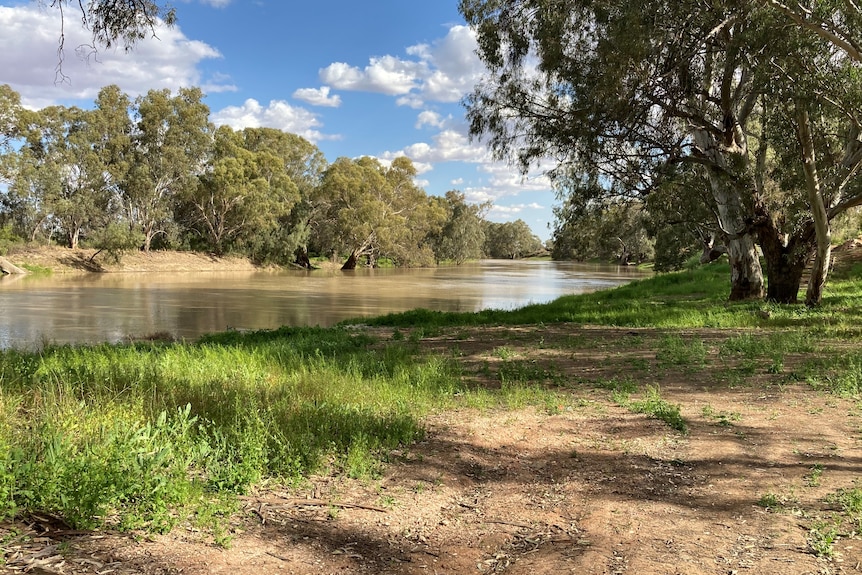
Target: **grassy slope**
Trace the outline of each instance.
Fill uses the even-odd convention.
[[[857,336],[862,304],[862,287],[849,276],[833,279],[822,309],[811,310],[801,306],[772,307],[762,303],[725,304],[728,268],[714,266],[647,279],[606,292],[570,297],[509,312],[489,311],[472,314],[441,313],[421,310],[362,321],[396,328],[396,338],[382,342],[352,327],[285,329],[247,334],[225,333],[191,343],[49,348],[37,353],[4,351],[0,361],[0,516],[41,509],[61,516],[73,526],[169,529],[178,521],[193,516],[200,524],[218,526],[219,516],[230,511],[233,494],[242,493],[268,479],[292,482],[319,471],[360,476],[372,475],[390,450],[422,436],[421,417],[430,410],[469,404],[479,395],[497,392],[472,388],[455,358],[422,352],[421,338],[447,328],[467,329],[479,325],[550,324],[558,322],[664,328],[763,328],[775,336],[765,344],[736,337],[742,353],[773,354],[775,349],[795,345],[810,349],[812,336],[839,338]],[[844,381],[844,392],[856,394],[862,378],[862,359],[851,355],[830,372],[833,381]],[[542,388],[517,395],[541,403],[552,391]],[[397,328],[411,328],[407,337]]]

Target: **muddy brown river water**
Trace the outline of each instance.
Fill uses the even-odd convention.
[[[35,348],[47,343],[76,343],[115,342],[165,331],[179,338],[194,338],[203,334],[230,329],[268,329],[283,326],[332,325],[346,319],[423,308],[445,311],[475,311],[483,309],[511,309],[531,303],[548,302],[560,296],[611,288],[646,275],[635,268],[565,262],[488,260],[459,266],[428,269],[390,269],[337,271],[121,273],[36,277],[0,277],[0,348]]]

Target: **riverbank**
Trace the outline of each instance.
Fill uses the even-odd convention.
[[[227,256],[218,256],[198,252],[154,251],[149,252],[131,251],[124,253],[119,262],[111,262],[93,249],[81,249],[73,250],[57,246],[40,246],[38,247],[20,247],[13,250],[6,256],[11,262],[21,267],[47,271],[59,274],[94,273],[192,272],[201,271],[250,271],[261,269],[246,258]]]
[[[862,560],[862,484],[858,483],[862,442],[862,286],[843,269],[831,280],[822,310],[754,303],[726,305],[727,266],[657,277],[613,290],[495,314],[397,314],[363,327],[218,334],[195,344],[161,343],[4,353],[0,366],[3,460],[0,499],[18,518],[3,525],[0,544],[7,568],[62,573],[367,573],[465,573],[706,574],[742,572],[771,574],[852,573]]]

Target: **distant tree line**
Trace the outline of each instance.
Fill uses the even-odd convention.
[[[102,88],[92,109],[53,106],[34,111],[21,107],[19,95],[8,86],[0,86],[0,180],[6,187],[0,194],[0,223],[6,243],[16,237],[26,241],[55,242],[74,249],[85,245],[117,256],[125,250],[172,249],[241,254],[261,263],[310,265],[310,255],[344,260],[344,267],[375,266],[383,257],[398,266],[426,266],[485,257],[517,258],[540,252],[543,246],[522,220],[497,225],[484,219],[490,205],[470,205],[462,192],[452,190],[442,197],[430,196],[415,184],[416,169],[408,158],[397,158],[388,166],[373,158],[340,158],[329,164],[318,147],[299,136],[274,129],[214,127],[200,89],[153,90],[133,100],[116,86]]]

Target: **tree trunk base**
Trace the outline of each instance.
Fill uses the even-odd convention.
[[[341,268],[341,270],[355,270],[357,263],[357,257],[355,253],[351,253],[350,257],[346,261]]]

